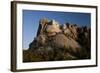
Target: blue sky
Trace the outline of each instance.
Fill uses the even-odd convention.
[[[46,18],[50,20],[54,19],[55,20],[61,24],[63,24],[67,22],[74,24],[78,24],[80,26],[85,26],[85,25],[89,27],[90,27],[91,21],[91,14],[89,13],[83,13],[69,12],[63,12],[49,11],[43,11],[29,10],[23,10],[23,26],[22,31],[23,29],[23,33],[22,36],[23,34],[22,38],[23,40],[22,45],[23,43],[22,47],[23,49],[27,49],[29,46],[29,45],[33,40],[36,35],[39,24],[39,20],[42,18]]]

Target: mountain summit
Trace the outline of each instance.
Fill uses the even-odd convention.
[[[36,37],[33,40],[29,45],[29,49],[26,51],[24,51],[24,62],[31,61],[49,61],[53,60],[51,61],[58,60],[68,60],[85,59],[89,59],[90,57],[90,53],[91,39],[90,35],[91,35],[90,33],[91,29],[85,26],[80,27],[76,24],[74,24],[66,23],[62,25],[57,22],[58,21],[53,20],[49,20],[45,18],[41,19],[40,18],[39,25]],[[32,59],[29,59],[30,56],[28,55],[27,57],[27,51],[31,51],[31,55],[30,53]]]

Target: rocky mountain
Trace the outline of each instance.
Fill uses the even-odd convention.
[[[91,48],[90,50],[91,46],[91,29],[86,26],[83,26],[81,27],[76,24],[74,24],[66,23],[62,25],[57,22],[54,20],[49,20],[45,18],[41,19],[40,18],[38,30],[36,37],[33,40],[29,45],[29,49],[22,54],[24,54],[23,61],[26,62],[43,61],[47,61],[64,60],[71,60],[86,59],[90,59],[91,55],[90,54]]]

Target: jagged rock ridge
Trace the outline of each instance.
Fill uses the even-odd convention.
[[[90,35],[90,31],[91,29],[85,26],[83,27],[79,27],[78,25],[74,24],[66,23],[62,25],[57,22],[54,20],[49,20],[45,18],[41,19],[40,18],[39,25],[38,31],[36,36],[30,44],[29,47],[29,51],[30,49],[33,54],[34,52],[34,55],[41,55],[41,58],[40,56],[36,56],[39,57],[39,60],[28,60],[31,61],[47,61],[54,60],[52,61],[57,60],[63,60],[78,59],[89,59],[90,57],[90,47],[91,43],[90,39],[91,39]],[[52,54],[49,54],[50,53]]]

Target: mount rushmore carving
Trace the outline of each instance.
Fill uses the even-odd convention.
[[[39,25],[36,37],[34,38],[32,42],[30,42],[29,47],[29,49],[25,51],[24,51],[23,55],[24,53],[23,61],[26,62],[43,61],[47,61],[64,60],[71,60],[86,59],[90,59],[91,55],[90,56],[91,46],[91,29],[89,27],[85,26],[80,26],[76,24],[74,24],[66,23],[62,25],[57,22],[54,20],[49,20],[45,18],[41,19],[40,18]]]

